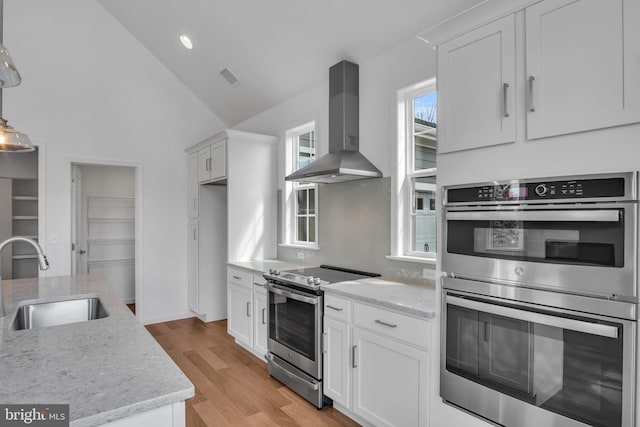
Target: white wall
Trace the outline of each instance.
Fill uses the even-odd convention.
[[[146,323],[187,316],[187,279],[186,161],[183,149],[223,129],[225,125],[194,96],[108,13],[96,1],[76,0],[7,0],[5,4],[5,41],[23,78],[21,86],[4,90],[4,115],[14,127],[26,133],[37,143],[45,145],[45,196],[43,202],[46,213],[42,243],[52,266],[46,275],[65,275],[70,273],[70,163],[87,161],[127,163],[141,166],[142,228],[141,269],[138,273],[143,304],[139,311],[142,321]]]
[[[82,183],[81,190],[83,199],[89,196],[116,197],[135,197],[135,168],[131,167],[92,165],[79,165],[82,175]]]

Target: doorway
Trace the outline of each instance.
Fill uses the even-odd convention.
[[[71,274],[100,274],[135,314],[136,291],[136,167],[116,165],[71,163],[71,211],[72,215],[71,234]]]
[[[27,237],[39,241],[39,205],[38,201],[39,185],[38,181],[39,169],[39,149],[32,152],[22,153],[0,153],[0,242],[8,238],[18,236]],[[39,276],[37,257],[32,246],[21,242],[17,242],[9,245],[0,255],[0,277],[8,279],[35,278]]]

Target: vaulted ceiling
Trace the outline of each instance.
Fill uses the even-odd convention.
[[[421,30],[486,0],[159,0],[98,0],[118,21],[152,53],[194,94],[231,128],[235,125],[328,79],[328,67],[344,59],[358,63],[368,60],[414,37]],[[232,87],[220,73],[226,67],[241,81]],[[185,49],[178,40],[181,33],[190,37],[194,46],[192,50]]]

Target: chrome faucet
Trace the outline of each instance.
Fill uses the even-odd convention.
[[[47,270],[49,267],[49,263],[41,248],[38,243],[33,240],[29,238],[16,236],[18,237],[12,237],[0,243],[0,261],[1,259],[1,253],[5,246],[11,243],[18,242],[25,242],[33,246],[36,251],[37,256],[39,264],[39,268],[42,270]],[[2,279],[0,274],[0,317],[6,316],[4,301],[4,292],[2,286]]]

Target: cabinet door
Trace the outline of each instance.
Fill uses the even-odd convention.
[[[510,15],[438,46],[438,152],[444,153],[505,143],[515,141],[515,17]]]
[[[226,153],[226,140],[213,144],[212,149],[211,155],[212,159],[211,172],[211,179],[214,180],[222,179],[226,177],[226,166],[227,162]]]
[[[199,202],[198,197],[199,186],[198,167],[198,153],[191,153],[188,158],[188,212],[189,218],[198,218],[198,207]]]
[[[640,110],[638,77],[640,73],[639,46],[637,23],[639,18],[637,0],[559,0],[540,2],[526,9],[526,63],[528,92],[527,107],[527,136],[531,139],[595,129],[640,121]]]
[[[195,313],[200,314],[198,302],[199,302],[199,292],[198,288],[199,284],[198,271],[198,259],[199,255],[198,242],[198,220],[189,220],[188,249],[188,303],[189,309]]]
[[[252,292],[251,288],[247,288],[233,283],[228,283],[228,330],[229,334],[235,337],[237,341],[241,342],[248,347],[252,346],[253,339],[252,328]]]
[[[428,395],[429,373],[428,354],[409,345],[354,327],[353,332],[353,340],[355,359],[353,370],[353,412],[377,426],[395,426],[399,427],[428,426]]]
[[[351,380],[351,363],[350,328],[347,323],[341,322],[324,316],[323,335],[323,392],[335,402],[346,408],[350,408]]]
[[[209,181],[211,178],[212,164],[211,147],[207,147],[202,149],[198,152],[198,180],[200,183]]]
[[[253,347],[256,352],[261,355],[266,355],[267,351],[267,302],[266,289],[261,286],[254,286],[253,301],[253,332],[254,334]]]

